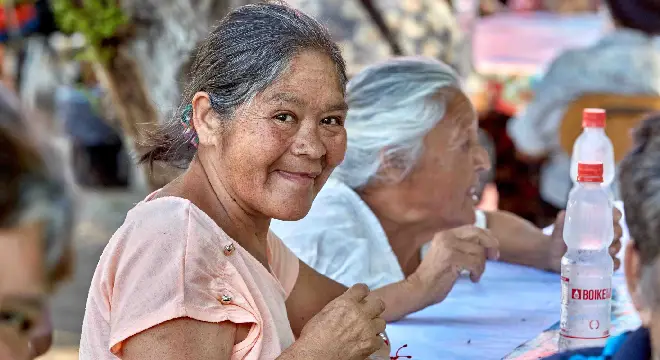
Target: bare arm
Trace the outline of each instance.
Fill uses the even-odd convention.
[[[414,274],[407,279],[371,291],[385,303],[385,310],[380,317],[389,322],[398,320],[411,313],[443,300],[450,291],[461,270],[466,269],[470,271],[472,280],[478,281],[485,268],[486,258],[496,258],[497,240],[486,231],[473,227],[464,227],[437,234],[434,239],[427,255]],[[324,307],[327,303],[343,293],[346,289],[344,286],[320,274],[301,261],[299,277],[293,290],[287,301],[287,310],[294,334],[299,335],[306,323]]]
[[[298,280],[286,303],[290,322],[295,335],[299,336],[304,325],[331,301],[345,292],[347,288],[343,285],[319,273],[301,261]],[[421,299],[412,299],[411,296],[418,296],[420,292],[414,291],[413,286],[407,279],[372,291],[373,294],[381,298],[386,303],[386,308],[382,316],[386,321],[395,321],[411,312],[417,311],[425,306],[418,305]]]
[[[237,326],[231,322],[213,323],[204,322],[188,318],[179,318],[158,325],[131,337],[124,342],[122,360],[177,360],[181,359],[202,360],[222,360],[231,358],[232,350],[236,335]]]
[[[486,212],[488,227],[492,234],[499,240],[500,246],[500,260],[507,262],[524,265],[546,270],[551,270],[548,257],[548,252],[551,241],[549,236],[544,235],[540,229],[530,222],[520,217],[505,211],[497,211],[493,212]]]
[[[319,273],[300,260],[299,274],[298,279],[292,292],[287,299],[286,304],[289,320],[294,333],[299,338],[305,325],[325,307],[329,303],[346,292],[347,288],[343,285]],[[384,358],[388,358],[390,351],[389,345],[383,347],[374,355],[380,355]],[[385,304],[385,312],[382,313],[381,317],[386,320],[387,309],[389,305],[386,300],[381,298]],[[372,292],[377,297],[381,297],[381,295],[377,290]]]
[[[489,229],[500,242],[501,255],[500,259],[507,262],[530,266],[540,269],[556,272],[560,271],[561,259],[567,250],[563,238],[563,228],[565,212],[560,212],[555,221],[555,227],[551,236],[547,236],[538,228],[526,220],[513,214],[502,211],[486,213]],[[620,260],[616,257],[621,247],[622,229],[620,223],[621,213],[616,207],[613,211],[613,221],[614,237],[609,249],[614,262],[615,271],[620,267]]]
[[[286,301],[286,305],[288,316],[294,335],[299,337],[304,326],[330,302],[344,293],[347,289],[345,286],[317,272],[300,260],[299,265],[299,274],[295,285],[291,293]]]
[[[248,327],[229,322],[215,323],[202,322],[189,318],[180,318],[157,325],[126,340],[123,350],[122,360],[178,360],[182,359],[201,360],[229,360],[232,355],[233,345],[238,342],[236,338],[244,338],[247,334]],[[277,360],[300,360],[317,358],[318,352],[306,340],[299,340],[279,356]]]
[[[411,277],[402,281],[390,284],[372,291],[383,300],[387,306],[385,311],[382,316],[388,322],[393,322],[401,319],[409,314],[420,310],[430,305],[426,299],[427,297],[424,293],[422,284],[417,284],[413,277]],[[448,281],[445,285],[449,291],[452,286],[454,281]]]

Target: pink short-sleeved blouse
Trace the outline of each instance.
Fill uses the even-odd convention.
[[[126,339],[147,329],[169,320],[185,317],[207,322],[218,322],[248,323],[253,325],[246,339],[233,347],[232,359],[274,359],[294,341],[284,302],[298,278],[298,260],[275,235],[269,234],[268,258],[270,271],[222,231],[212,219],[188,200],[175,197],[164,197],[140,203],[128,213],[124,223],[113,236],[102,254],[93,278],[86,306],[80,349],[80,360],[101,360],[121,358],[122,344]]]

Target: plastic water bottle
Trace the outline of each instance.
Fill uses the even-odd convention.
[[[613,238],[613,224],[612,203],[606,190],[600,185],[603,181],[603,164],[578,163],[578,186],[571,194],[568,201],[563,237],[568,249],[561,262],[562,295],[559,346],[560,350],[597,346],[602,346],[610,334],[610,327],[613,261],[609,253],[609,247]]]
[[[606,113],[604,109],[592,109],[588,108],[583,110],[583,121],[582,119],[583,132],[574,143],[571,161],[570,175],[574,185],[572,190],[576,189],[577,183],[578,162],[589,163],[595,163],[600,162],[604,165],[603,181],[602,185],[609,191],[611,197],[613,198],[610,187],[615,177],[615,167],[613,147],[610,140],[605,133]]]

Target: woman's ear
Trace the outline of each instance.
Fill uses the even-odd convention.
[[[380,166],[378,170],[379,177],[383,178],[386,181],[392,181],[397,182],[403,179],[405,169],[406,169],[405,165],[404,160],[399,157],[396,153],[390,151],[386,148],[381,150],[379,154],[379,158]]]
[[[650,319],[650,309],[647,305],[640,286],[642,275],[642,265],[638,250],[637,249],[634,240],[631,239],[626,246],[623,263],[627,287],[633,304],[638,312],[643,324],[647,324]]]
[[[217,133],[218,119],[211,105],[209,94],[205,92],[198,92],[193,96],[192,103],[191,124],[196,132],[199,140],[199,145],[216,145],[216,136],[213,136]]]

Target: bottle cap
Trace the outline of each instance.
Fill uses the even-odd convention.
[[[583,115],[582,124],[583,128],[591,127],[594,128],[605,128],[606,118],[606,113],[604,109],[591,108],[587,108],[583,110]]]
[[[603,163],[578,163],[578,171],[577,182],[586,182],[603,183]]]

